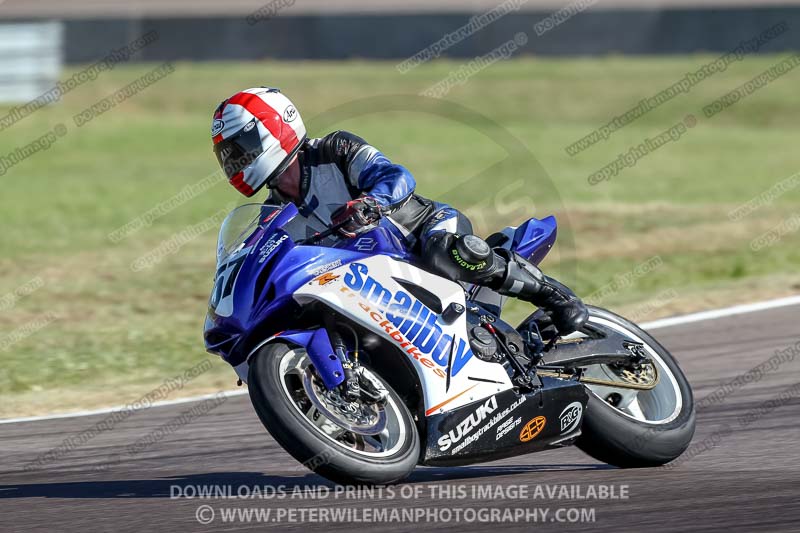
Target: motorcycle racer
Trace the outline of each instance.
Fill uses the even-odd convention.
[[[581,300],[569,289],[520,256],[501,248],[492,249],[487,242],[474,234],[469,219],[453,207],[417,195],[415,179],[405,167],[394,163],[363,139],[349,132],[337,131],[320,138],[309,139],[302,118],[293,103],[276,88],[259,87],[238,92],[221,103],[215,111],[212,124],[213,150],[230,183],[245,196],[251,197],[265,186],[271,191],[267,201],[273,203],[293,202],[304,216],[312,216],[327,225],[341,225],[340,233],[351,238],[379,225],[394,233],[420,258],[420,265],[454,281],[474,283],[531,303],[545,310],[559,333],[565,335],[577,330],[588,320],[588,310]]]

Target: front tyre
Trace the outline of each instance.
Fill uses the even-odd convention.
[[[608,329],[643,344],[648,357],[658,367],[659,383],[652,390],[634,391],[597,385],[586,385],[589,397],[581,435],[575,444],[583,451],[598,460],[620,467],[647,467],[663,465],[675,459],[683,453],[689,445],[695,430],[695,413],[690,385],[672,355],[651,336],[632,322],[605,309],[590,306],[590,325]],[[598,377],[605,377],[605,369],[594,367],[587,368],[587,373],[596,373]]]
[[[297,460],[315,472],[335,482],[343,484],[391,484],[404,479],[416,466],[420,453],[420,442],[416,427],[408,409],[397,394],[387,383],[383,382],[390,395],[382,405],[347,402],[335,391],[325,391],[304,349],[276,342],[265,345],[250,360],[248,385],[251,401],[262,423],[279,444]]]

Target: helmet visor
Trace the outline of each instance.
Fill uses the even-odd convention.
[[[249,122],[238,132],[214,145],[214,152],[221,167],[229,180],[250,165],[263,151],[259,130],[256,124],[256,118]]]

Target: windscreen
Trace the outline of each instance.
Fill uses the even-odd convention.
[[[218,240],[217,257],[218,264],[222,263],[232,254],[242,248],[247,240],[260,225],[265,225],[276,216],[277,212],[283,210],[286,206],[271,204],[245,204],[234,209],[226,218],[221,227]],[[313,216],[307,217],[297,213],[292,219],[281,225],[280,229],[287,233],[292,240],[296,242],[302,240],[327,229],[327,225]],[[318,243],[318,245],[329,245],[335,242],[335,238]]]
[[[265,204],[245,204],[234,209],[223,222],[219,234],[217,252],[217,261],[221,262],[240,248],[246,240],[258,226],[261,221],[282,208],[280,206]]]

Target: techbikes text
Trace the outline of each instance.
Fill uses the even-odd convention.
[[[400,290],[393,292],[385,287],[375,278],[371,276],[367,265],[359,263],[350,263],[348,272],[344,277],[342,292],[349,296],[358,295],[363,301],[358,304],[408,355],[418,361],[440,378],[445,378],[445,369],[448,365],[448,355],[452,357],[451,376],[455,377],[473,356],[472,350],[465,340],[443,332],[437,321],[437,314],[407,292]]]

